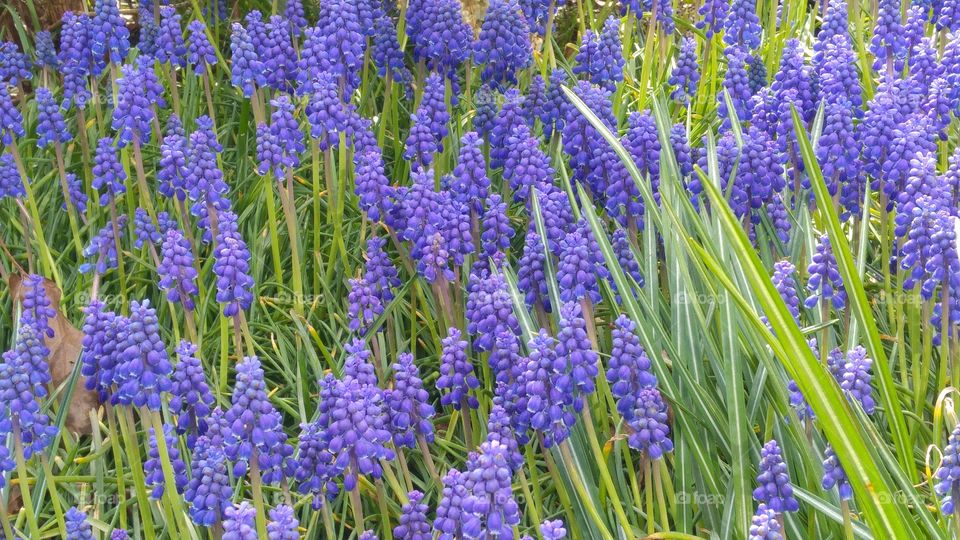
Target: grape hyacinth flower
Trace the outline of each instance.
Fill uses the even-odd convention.
[[[467,475],[454,468],[450,468],[442,479],[443,486],[436,512],[436,517],[433,523],[433,530],[439,534],[439,540],[455,540],[465,537],[462,527],[465,517],[463,510],[468,494],[464,484]]]
[[[774,272],[771,279],[776,289],[780,295],[795,322],[800,323],[800,300],[798,294],[798,286],[793,276],[796,272],[796,268],[789,260],[782,260],[774,263]]]
[[[262,86],[266,83],[263,71],[263,65],[259,57],[256,47],[250,34],[239,22],[233,22],[231,36],[232,70],[231,80],[233,85],[241,90],[242,95],[246,98],[251,98],[257,86]]]
[[[408,495],[409,502],[403,505],[399,519],[399,523],[393,530],[393,536],[399,540],[428,540],[432,539],[430,522],[427,519],[428,505],[422,502],[423,498],[423,493],[416,491],[411,491]]]
[[[467,408],[475,409],[480,405],[474,394],[473,390],[479,387],[480,383],[474,373],[474,368],[471,360],[466,353],[467,342],[461,339],[461,333],[456,327],[450,327],[446,338],[442,340],[442,351],[440,359],[440,375],[436,382],[437,389],[449,390],[441,396],[441,406],[451,406],[456,410]]]
[[[355,338],[348,343],[344,345],[344,349],[347,354],[343,366],[343,379],[355,379],[362,385],[378,386],[378,378],[374,367],[370,362],[371,353],[364,341],[360,339]]]
[[[79,268],[81,273],[86,273],[93,269],[100,275],[112,268],[116,268],[118,263],[117,256],[117,245],[115,240],[114,225],[119,230],[123,230],[127,221],[126,214],[118,216],[115,224],[109,223],[102,228],[92,239],[90,243],[85,247],[82,253],[85,258],[89,259],[93,258],[93,262],[82,263]]]
[[[148,456],[143,466],[147,486],[152,488],[151,497],[154,501],[162,498],[165,487],[165,481],[161,463],[161,457],[156,439],[156,431],[150,427],[149,434]],[[166,447],[176,483],[175,487],[178,494],[182,493],[187,484],[186,467],[180,456],[179,448],[177,442],[177,436],[172,426],[164,424],[163,429]]]
[[[297,54],[290,33],[290,22],[279,15],[273,15],[268,20],[265,39],[260,55],[263,61],[266,84],[277,91],[286,92],[293,90],[296,77],[297,63]]]
[[[540,526],[540,530],[541,534],[545,540],[562,540],[566,538],[567,532],[564,526],[563,521],[558,519],[559,520],[545,520]]]
[[[92,528],[90,524],[87,520],[87,515],[73,506],[65,512],[64,517],[65,538],[68,540],[94,540],[94,536],[92,532]]]
[[[555,349],[555,341],[543,328],[528,344],[529,355],[517,382],[517,388],[521,393],[518,397],[517,409],[521,416],[515,420],[525,427],[533,428],[542,438],[543,445],[548,448],[561,443],[569,437],[570,431],[576,420],[573,409],[574,396],[563,392],[557,382],[567,374],[557,370],[558,361]]]
[[[194,19],[189,22],[187,26],[187,30],[189,34],[187,60],[193,67],[195,74],[205,74],[207,67],[217,64],[217,58],[214,47],[210,42],[207,36],[207,29],[205,24],[202,20]]]
[[[711,40],[715,34],[720,33],[726,20],[730,5],[730,0],[706,0],[700,7],[698,12],[701,18],[696,23],[696,28],[703,30],[707,40]]]
[[[55,334],[50,325],[50,320],[57,316],[56,310],[52,307],[50,299],[46,293],[43,276],[35,274],[29,274],[23,280],[21,284],[23,295],[21,302],[22,309],[20,317],[20,326],[30,326],[39,337],[53,338]]]
[[[960,495],[960,423],[951,432],[948,438],[948,443],[943,450],[943,455],[940,465],[935,474],[937,481],[934,486],[935,493],[941,498],[940,507],[942,513],[946,515],[953,514],[957,509],[956,502]]]
[[[47,87],[38,87],[35,93],[35,98],[37,102],[37,133],[38,137],[37,144],[38,148],[44,148],[50,144],[61,144],[72,140],[72,135],[67,127],[60,109],[60,105],[54,101],[52,93]]]
[[[726,44],[733,46],[744,47],[749,50],[756,49],[761,44],[761,30],[760,21],[756,11],[756,0],[733,0],[728,13],[724,21],[724,35],[723,39]]]
[[[903,57],[908,49],[904,29],[901,23],[901,5],[899,0],[879,0],[878,5],[878,13],[873,35],[870,44],[870,51],[875,57],[877,62],[883,62],[889,65],[894,59]],[[944,2],[945,5],[950,2]]]
[[[729,95],[730,101],[733,105],[734,111],[740,121],[750,120],[751,116],[748,106],[752,95],[747,68],[747,62],[748,56],[745,50],[738,46],[730,46],[725,51],[727,62],[727,67],[723,81],[723,91],[719,92],[717,97],[718,105],[718,114],[724,121],[724,128],[730,125],[730,111],[728,111],[725,95]]]
[[[473,31],[464,19],[460,4],[454,0],[416,0],[408,6],[407,34],[412,42],[414,59],[418,61],[425,61],[427,68],[442,75],[446,78],[452,78],[460,65],[470,57],[473,41]]]
[[[238,233],[222,228],[218,236],[214,253],[215,261],[212,269],[217,278],[217,301],[224,304],[223,314],[228,317],[236,316],[242,310],[249,309],[253,299],[253,294],[251,290],[254,284],[254,280],[249,274],[250,254],[245,243]],[[222,218],[230,212],[224,212]]]
[[[584,33],[573,70],[574,74],[586,73],[590,81],[612,92],[616,89],[616,85],[623,80],[623,73],[624,61],[619,33],[620,18],[611,15],[605,22],[601,33],[597,35],[590,30]]]
[[[818,241],[811,263],[808,268],[809,278],[806,288],[812,293],[805,302],[805,307],[812,308],[817,305],[821,298],[825,300],[829,299],[837,310],[844,308],[846,301],[846,294],[835,258],[833,254],[829,238],[824,234]]]
[[[310,93],[306,108],[306,115],[311,128],[310,134],[314,139],[318,139],[319,150],[324,151],[339,144],[339,132],[349,132],[349,125],[350,111],[340,96],[336,80],[328,73],[322,71],[307,88]]]
[[[425,233],[428,238],[433,231],[438,231],[443,234],[447,249],[451,255],[454,265],[462,266],[466,255],[473,253],[475,248],[473,239],[472,226],[469,208],[458,201],[448,189],[444,189],[435,196],[437,207],[433,213],[429,216]]]
[[[474,104],[475,112],[472,122],[472,126],[475,133],[482,137],[488,137],[492,131],[494,120],[498,113],[497,93],[488,85],[481,85],[474,97]]]
[[[507,457],[513,471],[521,470],[524,463],[524,458],[520,451],[520,447],[512,425],[510,415],[503,404],[503,399],[499,396],[495,396],[488,418],[487,427],[487,441],[496,441],[506,449]]]
[[[517,287],[525,296],[525,301],[528,306],[540,306],[546,311],[550,310],[549,292],[546,280],[545,265],[546,261],[544,248],[541,236],[531,229],[526,235],[522,254],[518,263],[517,274]]]
[[[382,155],[378,147],[374,147],[354,156],[355,167],[355,193],[359,198],[358,204],[365,213],[367,218],[374,222],[379,221],[390,212],[393,204],[394,191],[385,173]]]
[[[791,484],[786,465],[782,458],[780,448],[776,440],[769,440],[762,449],[758,475],[756,481],[757,487],[753,492],[753,498],[759,502],[765,504],[776,513],[795,512],[799,509],[799,505],[793,494],[793,488]]]
[[[673,451],[673,444],[669,436],[669,426],[667,422],[667,407],[658,389],[651,387],[642,389],[637,396],[633,418],[627,422],[629,430],[628,445],[632,448],[645,453],[651,460],[659,460],[665,452]]]
[[[466,306],[467,333],[474,337],[473,344],[474,351],[480,352],[492,350],[497,336],[502,332],[507,331],[519,334],[519,324],[513,312],[513,307],[503,275],[498,272],[487,271],[472,271],[468,283],[468,296]]]
[[[160,242],[162,237],[153,223],[150,217],[144,209],[139,207],[135,210],[134,217],[134,244],[135,248],[140,249],[147,245],[155,245]]]
[[[454,195],[460,202],[469,206],[473,214],[482,211],[484,200],[487,199],[490,181],[486,173],[486,165],[482,149],[483,141],[477,132],[470,131],[463,135],[460,142],[460,152],[458,160],[453,172],[453,181],[450,188]]]
[[[362,32],[371,30],[373,20],[360,20],[370,18],[362,16],[360,3],[343,0],[333,0],[320,5],[318,24],[308,30],[301,57],[305,65],[334,75],[346,97],[359,86],[364,60],[365,37]],[[303,63],[300,69],[304,69]]]
[[[110,540],[130,540],[129,534],[126,530],[122,529],[114,529],[111,533]]]
[[[34,49],[35,65],[43,69],[55,69],[60,67],[60,61],[57,55],[53,40],[52,35],[49,31],[41,30],[34,35]]]
[[[509,249],[511,239],[515,233],[506,214],[507,205],[502,200],[499,194],[491,194],[487,199],[485,212],[483,212],[481,241],[484,253],[488,256],[492,256],[497,252],[501,250],[505,252]]]
[[[556,6],[549,0],[521,0],[520,5],[523,15],[530,27],[530,32],[539,36],[544,36],[546,31],[547,24],[550,19],[551,8]]]
[[[281,415],[271,403],[267,395],[263,372],[258,357],[253,356],[245,358],[237,364],[237,375],[230,408],[226,410],[224,418],[229,429],[225,447],[226,454],[234,463],[233,474],[238,477],[245,475],[251,462],[255,464],[265,483],[270,484],[279,482],[282,478],[292,476],[292,460],[293,448],[286,441],[287,437],[283,430]]]
[[[384,248],[386,241],[383,237],[371,236],[366,242],[366,261],[364,274],[369,284],[374,288],[374,292],[378,295],[382,304],[387,304],[394,298],[393,289],[401,284],[397,271]]]
[[[509,150],[509,139],[521,124],[525,124],[527,120],[524,111],[524,98],[516,88],[511,88],[504,95],[504,100],[503,104],[493,120],[488,138],[490,146],[490,169],[504,168]]]
[[[157,41],[157,50],[155,56],[158,62],[162,64],[168,63],[173,66],[180,67],[185,67],[186,63],[187,48],[183,36],[181,25],[181,17],[173,6],[161,6],[160,11],[159,33]]]
[[[559,307],[560,320],[556,337],[557,341],[555,349],[559,365],[564,366],[565,377],[561,378],[558,382],[561,391],[574,396],[574,408],[579,411],[582,406],[583,395],[592,393],[595,389],[595,379],[598,373],[598,357],[588,336],[586,321],[579,302],[566,302]]]
[[[429,399],[429,394],[424,388],[418,369],[413,360],[413,355],[409,353],[400,353],[392,367],[394,375],[394,387],[386,395],[386,400],[389,411],[391,429],[395,446],[412,448],[416,446],[418,436],[422,437],[425,442],[430,443],[434,441],[434,431],[432,420],[435,410]]]
[[[159,334],[159,324],[155,309],[151,307],[149,299],[145,299],[141,302],[134,300],[130,302],[130,315],[117,348],[119,352],[119,362],[115,375],[117,391],[112,398],[112,403],[140,407],[144,406],[153,411],[159,411],[161,406],[161,394],[169,392],[173,387],[169,378],[172,368],[164,345]]]
[[[462,529],[466,539],[507,538],[513,536],[513,528],[520,523],[519,507],[512,495],[512,472],[509,465],[507,448],[496,441],[487,441],[480,445],[480,452],[471,454],[467,462],[467,471],[464,475],[463,485],[468,495],[462,502]]]
[[[539,113],[539,117],[543,126],[544,134],[545,138],[550,138],[554,130],[562,131],[564,123],[563,114],[567,100],[561,89],[568,83],[568,76],[566,71],[562,69],[554,69],[551,73],[549,80],[549,85],[547,89],[543,104]]]
[[[65,179],[69,198],[69,204],[73,206],[80,214],[86,213],[88,199],[81,180],[76,177],[73,173],[67,173]],[[0,179],[0,200],[4,195],[3,183]],[[68,205],[68,201],[64,201],[60,208],[67,211]]]
[[[747,65],[747,69],[749,80],[749,84],[752,94],[755,94],[767,86],[767,71],[762,58],[756,54],[752,54],[748,56]]]
[[[700,78],[700,69],[697,60],[696,42],[692,38],[688,37],[683,39],[679,54],[668,81],[669,85],[675,87],[670,97],[675,100],[688,103],[695,94]]]
[[[308,25],[302,0],[286,0],[284,10],[284,18],[289,22],[291,35],[295,38],[300,36]]]
[[[20,328],[13,348],[3,354],[0,364],[0,398],[3,404],[3,417],[11,421],[14,434],[19,437],[18,444],[22,444],[24,458],[29,459],[35,454],[45,451],[51,443],[57,432],[57,426],[53,425],[47,413],[41,409],[41,402],[48,394],[46,385],[50,384],[51,378],[47,363],[50,351],[44,344],[43,337],[33,326],[27,325]]]
[[[530,129],[525,123],[519,123],[504,141],[505,151],[503,166],[503,178],[508,182],[515,201],[527,201],[531,188],[539,188],[551,183],[554,172],[549,158],[540,148],[538,139],[532,134]]]
[[[443,140],[448,132],[447,125],[450,119],[444,98],[444,88],[443,79],[434,72],[426,80],[423,95],[417,110],[411,117],[411,130],[406,142],[404,158],[414,161],[414,166],[428,167],[433,161],[434,155],[443,151]]]
[[[442,233],[437,232],[423,239],[424,244],[418,262],[417,270],[430,284],[442,287],[455,278],[455,274],[450,267],[451,259],[449,249]]]
[[[165,291],[167,300],[174,303],[181,303],[187,311],[194,310],[194,303],[193,296],[200,293],[196,283],[197,272],[194,266],[194,258],[190,243],[176,228],[167,231],[161,247],[161,261],[157,268],[160,288]]]
[[[629,422],[635,417],[638,410],[638,397],[643,389],[656,387],[657,379],[651,371],[651,364],[635,332],[636,324],[625,315],[621,315],[616,319],[612,333],[612,346],[606,376],[610,384],[611,393],[617,400],[617,411]]]
[[[752,518],[749,533],[748,540],[783,540],[783,535],[781,525],[777,518],[778,514],[766,505],[761,503]]]
[[[149,7],[141,4],[138,9],[138,21],[140,24],[139,39],[137,45],[140,55],[154,60],[158,52],[158,43],[160,30],[158,25],[153,16],[153,14]]]
[[[158,190],[163,196],[171,198],[175,197],[180,201],[185,200],[187,192],[186,180],[187,176],[187,156],[188,148],[187,139],[180,118],[175,114],[171,114],[167,121],[167,130],[160,146],[160,156],[157,170]]]
[[[474,62],[484,66],[481,72],[481,80],[486,83],[501,84],[515,84],[517,72],[529,66],[532,61],[532,50],[527,22],[523,17],[518,0],[492,0],[487,9],[477,40],[474,45]]]
[[[105,137],[99,140],[95,151],[92,172],[93,176],[92,185],[96,190],[104,192],[100,194],[100,204],[104,206],[108,205],[116,198],[126,192],[125,182],[127,178],[126,173],[120,163],[111,138]]]
[[[84,310],[85,317],[82,329],[84,336],[82,340],[83,350],[80,360],[81,364],[81,374],[86,378],[85,387],[89,390],[96,390],[101,400],[106,401],[113,384],[114,372],[118,361],[117,338],[121,329],[127,325],[126,317],[119,317],[113,312],[106,310],[102,302],[93,299]]]
[[[567,301],[586,299],[594,303],[601,301],[597,277],[597,268],[600,263],[597,257],[598,250],[591,249],[595,243],[591,232],[584,227],[578,226],[567,233],[560,244],[559,261],[557,267],[557,278],[560,290],[560,300]]]
[[[376,320],[383,312],[383,306],[374,291],[363,276],[349,280],[349,286],[348,303],[349,329],[361,335],[366,334]]]
[[[334,457],[328,450],[328,443],[324,427],[317,422],[301,424],[301,430],[298,440],[297,465],[295,472],[295,478],[298,483],[298,492],[305,494],[312,494],[313,498],[311,505],[313,509],[321,509],[325,500],[333,500],[339,492],[339,488],[334,479],[339,472],[334,465]]]
[[[612,247],[618,262],[626,277],[633,280],[639,287],[643,287],[646,282],[640,272],[639,264],[635,255],[628,236],[628,232],[621,228],[617,228],[612,235]]]
[[[266,525],[268,540],[299,540],[300,536],[299,531],[299,523],[294,513],[294,509],[290,506],[285,504],[281,504],[269,510],[269,517],[270,521]],[[288,6],[294,2],[296,0],[291,0]]]
[[[0,156],[0,199],[7,197],[17,198],[24,197],[26,194],[24,186],[21,180],[21,176],[12,155],[8,153],[5,153]]]
[[[374,20],[374,33],[371,45],[373,59],[378,71],[378,75],[385,78],[390,77],[394,81],[406,86],[412,81],[412,75],[405,65],[403,52],[400,48],[397,36],[397,30],[392,19],[383,13]]]
[[[826,103],[839,102],[845,102],[856,111],[857,116],[861,115],[860,109],[862,104],[860,77],[856,68],[857,54],[853,51],[850,38],[843,33],[834,37],[824,45],[822,62],[817,69],[819,97]]]
[[[872,366],[872,360],[868,358],[866,350],[861,346],[856,346],[847,353],[845,362],[843,363],[838,382],[841,388],[849,397],[858,401],[866,414],[872,414],[875,410],[875,402],[871,394],[872,390],[870,384],[872,376],[870,371]]]
[[[257,510],[246,501],[243,501],[238,504],[234,504],[227,507],[225,511],[225,518],[223,521],[223,534],[222,538],[225,540],[257,540],[257,533],[256,520]]]
[[[589,179],[593,159],[594,149],[601,145],[606,145],[600,134],[571,103],[565,102],[561,108],[563,119],[562,135],[563,139],[563,150],[570,158],[570,165],[573,172],[573,178],[581,182],[585,182]],[[581,80],[573,91],[584,103],[610,130],[616,126],[616,120],[613,114],[610,91],[597,87]]]
[[[192,447],[196,437],[205,434],[207,430],[207,419],[214,405],[215,401],[206,379],[202,364],[197,354],[197,346],[183,339],[176,349],[178,360],[172,373],[171,398],[169,404],[170,412],[177,417],[177,433],[188,433],[188,445]]]
[[[21,137],[25,135],[22,116],[20,112],[14,104],[10,95],[5,88],[0,88],[0,142],[6,146],[12,145],[15,137]]]
[[[377,480],[383,475],[380,460],[392,461],[396,455],[387,445],[391,439],[388,423],[387,410],[382,390],[372,385],[363,385],[354,378],[339,380],[329,373],[321,382],[319,416],[318,421],[320,426],[325,426],[325,435],[328,450],[333,458],[331,462],[335,470],[343,474],[344,490],[351,491],[357,487],[358,475],[368,475]]]
[[[117,0],[95,0],[94,11],[91,27],[91,51],[94,58],[101,59],[108,56],[111,63],[116,64],[122,63],[126,57],[129,49],[129,33],[124,20],[120,14]]]
[[[838,490],[839,495],[842,500],[850,500],[852,497],[852,487],[849,482],[849,480],[832,447],[827,445],[824,452],[822,486],[824,490],[829,490],[836,486]]]

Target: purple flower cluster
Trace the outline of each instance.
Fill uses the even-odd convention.
[[[237,376],[230,407],[225,413],[224,419],[228,428],[228,434],[225,440],[225,453],[235,464],[233,470],[234,476],[244,476],[252,463],[256,465],[264,482],[271,484],[293,475],[293,449],[286,441],[287,437],[283,430],[282,417],[267,397],[263,371],[258,357],[247,357],[237,364]]]
[[[461,333],[455,326],[448,329],[448,336],[441,341],[443,346],[440,361],[440,375],[436,382],[437,389],[448,390],[441,397],[441,406],[451,406],[457,410],[466,407],[474,409],[478,407],[479,403],[473,391],[481,385],[475,374],[473,364],[467,353],[467,342],[461,339]]]
[[[230,482],[227,457],[224,451],[222,438],[203,435],[197,439],[192,455],[190,468],[191,476],[183,495],[185,500],[189,505],[189,514],[193,522],[202,526],[209,526],[222,521],[234,495],[234,489]]]
[[[812,308],[822,299],[831,301],[835,309],[843,309],[846,303],[846,294],[839,271],[831,246],[829,238],[825,234],[819,239],[808,270],[809,277],[806,288],[812,293],[805,302],[805,307]]]
[[[422,437],[428,443],[434,440],[434,431],[432,420],[436,410],[429,401],[429,394],[423,387],[418,368],[414,363],[412,353],[400,353],[392,367],[394,375],[394,387],[386,395],[394,444],[399,447],[404,446],[411,448],[415,447],[417,437]]]
[[[777,519],[777,512],[771,509],[765,504],[761,503],[757,509],[751,520],[751,525],[749,531],[748,540],[782,540],[784,538],[780,523]]]
[[[354,378],[338,379],[329,374],[321,382],[319,415],[317,424],[321,453],[326,458],[317,461],[315,465],[328,470],[322,471],[329,479],[343,474],[344,490],[353,490],[358,480],[358,475],[369,475],[376,479],[382,476],[381,459],[392,460],[396,454],[387,445],[391,439],[387,406],[382,391],[373,385],[364,385]]]
[[[954,514],[957,499],[960,498],[960,423],[951,432],[948,438],[948,444],[944,447],[940,464],[935,474],[936,480],[934,487],[936,494],[941,498],[940,509],[946,515]]]
[[[160,329],[156,311],[150,304],[150,300],[146,299],[141,302],[135,300],[130,303],[130,314],[120,331],[116,347],[118,352],[114,380],[117,389],[112,398],[112,403],[141,407],[145,406],[151,410],[158,411],[161,407],[161,394],[170,392],[172,385],[169,377],[172,369],[165,346],[159,334]]]
[[[530,30],[522,13],[518,0],[492,0],[487,10],[474,49],[474,62],[485,65],[480,75],[483,82],[516,84],[516,72],[525,68],[532,62],[532,54],[530,38]]]
[[[450,119],[444,97],[444,86],[443,79],[434,72],[427,78],[422,98],[416,112],[411,117],[411,130],[406,142],[404,157],[409,160],[413,160],[415,166],[428,167],[433,162],[434,154],[444,151],[442,142],[448,132],[447,125]]]
[[[44,451],[51,443],[57,432],[57,427],[51,423],[51,419],[41,407],[41,402],[47,395],[46,386],[51,380],[47,361],[51,351],[44,345],[44,338],[31,324],[20,327],[13,349],[3,353],[0,365],[0,398],[3,403],[0,428],[7,428],[7,422],[12,422],[12,429],[22,445],[25,459],[29,459],[35,454]],[[0,465],[9,464],[3,461]]]
[[[753,498],[759,502],[765,504],[772,510],[778,513],[798,511],[799,505],[793,494],[793,487],[790,481],[786,465],[783,460],[781,450],[776,440],[771,440],[764,445],[761,451],[761,458],[758,475],[756,481],[757,486],[753,493]]]
[[[174,368],[172,375],[171,398],[169,402],[170,412],[177,417],[177,432],[188,434],[187,443],[192,446],[197,436],[206,434],[208,426],[208,418],[215,401],[207,382],[203,367],[197,352],[197,347],[184,339],[179,345],[176,350],[178,361]]]
[[[149,431],[148,459],[143,463],[147,486],[152,487],[151,498],[157,500],[162,498],[165,487],[164,475],[162,469],[162,459],[157,443],[155,430],[151,427]],[[182,493],[187,484],[186,466],[181,458],[177,442],[178,438],[172,426],[164,424],[163,429],[163,434],[168,455],[173,472],[176,485],[175,485],[178,495]]]
[[[61,144],[72,140],[72,135],[67,127],[60,109],[60,105],[54,101],[52,92],[47,87],[38,87],[35,93],[38,111],[36,128],[38,137],[37,144],[41,149],[51,144]]]
[[[468,284],[468,295],[466,307],[467,333],[474,337],[473,346],[474,350],[479,352],[492,350],[496,339],[499,334],[506,331],[519,335],[519,324],[513,312],[513,306],[502,274],[495,271],[482,270],[471,273]]]
[[[427,519],[428,505],[423,502],[423,493],[416,491],[411,491],[408,495],[409,502],[402,506],[399,523],[393,530],[393,535],[399,540],[429,540],[432,538],[431,531],[431,524]]]

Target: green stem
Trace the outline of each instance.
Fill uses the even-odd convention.
[[[33,501],[30,493],[28,480],[29,476],[27,469],[22,440],[19,419],[15,416],[13,419],[13,434],[15,447],[14,454],[21,493],[21,498],[25,512],[28,526],[32,538],[41,538],[41,535],[37,520],[37,516],[33,505]]]
[[[576,463],[569,446],[569,440],[566,440],[558,445],[565,467],[577,493],[587,513],[596,526],[604,540],[614,540],[597,508],[593,503],[592,498],[587,491],[580,473],[575,464]]]

